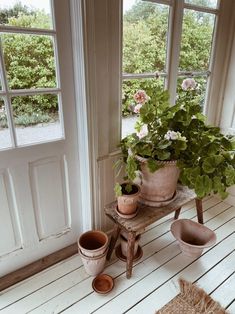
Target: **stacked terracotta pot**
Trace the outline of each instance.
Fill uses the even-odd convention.
[[[86,232],[82,234],[78,240],[78,246],[80,255],[86,272],[90,275],[95,276],[102,272],[104,268],[105,264],[108,247],[109,242],[108,237],[104,232],[97,230],[92,230]]]

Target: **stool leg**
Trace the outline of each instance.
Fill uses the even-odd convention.
[[[196,207],[198,220],[199,223],[203,224],[203,212],[202,203],[202,199],[195,198],[197,199],[195,199],[196,203]]]
[[[128,235],[128,240],[127,255],[126,272],[126,276],[128,280],[130,278],[132,274],[132,270],[134,255],[134,249],[136,234],[131,232],[129,232]]]
[[[175,212],[174,218],[175,220],[178,219],[181,209],[181,208],[182,207],[178,208]]]
[[[110,242],[108,251],[107,256],[107,260],[110,260],[111,256],[113,251],[118,238],[120,233],[121,229],[117,224],[115,224],[114,229],[112,233]]]

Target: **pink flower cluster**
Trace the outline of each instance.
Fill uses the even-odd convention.
[[[134,101],[135,100],[137,104],[134,108],[134,112],[137,113],[139,113],[142,106],[144,104],[149,100],[149,97],[144,90],[139,90],[135,93],[134,97]]]
[[[192,78],[186,78],[188,79],[184,79],[181,86],[183,90],[194,90],[196,87],[196,83],[194,79]]]

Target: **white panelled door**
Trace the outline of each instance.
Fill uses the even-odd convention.
[[[4,275],[68,245],[75,242],[81,230],[82,215],[81,211],[78,160],[78,146],[72,60],[72,51],[69,10],[69,0],[60,0],[53,3],[41,11],[40,2],[38,10],[44,15],[44,19],[50,19],[51,23],[46,23],[40,27],[36,24],[21,26],[20,17],[15,17],[18,24],[12,25],[1,23],[0,28],[1,44],[0,51],[1,55],[0,122],[5,119],[5,126],[0,124],[0,276]],[[22,59],[28,54],[34,55],[34,64],[30,66],[30,61],[22,66],[33,75],[36,66],[41,67],[44,72],[41,78],[37,78],[33,86],[18,87],[16,82],[21,78],[12,77],[9,45],[20,39],[24,43],[17,45],[17,53],[22,54]],[[30,119],[43,115],[43,104],[50,102],[54,105],[53,110],[47,112],[47,122],[42,121],[33,126],[20,124],[20,119],[26,118]],[[37,58],[37,53],[44,44],[48,47],[51,58],[49,63],[45,63],[47,56],[42,55]],[[19,107],[31,102],[34,112],[20,112]],[[26,51],[28,44],[33,45],[31,49]],[[51,80],[51,84],[47,85],[47,80]],[[52,13],[47,9],[52,7]],[[51,71],[51,78],[47,72]],[[46,50],[42,49],[41,54]]]

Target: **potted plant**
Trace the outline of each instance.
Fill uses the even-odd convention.
[[[116,182],[115,188],[115,192],[117,199],[118,208],[117,211],[119,215],[124,217],[127,218],[132,218],[137,212],[137,203],[139,198],[140,190],[139,186],[136,184],[129,182],[125,182],[121,184],[117,183]]]
[[[227,197],[226,188],[231,185],[235,184],[235,173],[234,142],[232,137],[221,134],[219,128],[211,126],[205,125],[205,117],[201,112],[201,107],[197,97],[192,97],[192,93],[195,93],[196,83],[193,79],[185,79],[182,84],[184,91],[184,95],[178,99],[177,103],[173,107],[169,103],[168,91],[156,91],[155,96],[150,99],[144,91],[138,91],[134,96],[136,103],[134,111],[140,115],[135,126],[136,132],[122,139],[120,146],[122,151],[122,161],[125,165],[128,178],[133,181],[139,173],[142,182],[141,187],[140,201],[150,205],[161,206],[165,203],[171,201],[174,196],[178,177],[183,184],[195,189],[198,198],[202,198],[212,192],[219,193],[223,198]]]

